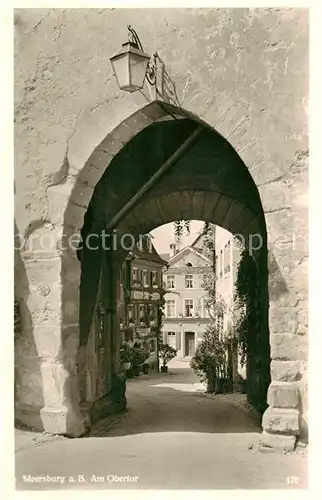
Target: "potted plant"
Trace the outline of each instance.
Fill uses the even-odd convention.
[[[212,393],[220,393],[224,392],[225,386],[227,379],[227,341],[222,336],[217,326],[212,323],[206,329],[203,340],[198,345],[195,353],[191,361],[190,365],[194,371],[198,374],[201,379],[207,383],[207,392]]]
[[[134,375],[137,376],[140,374],[140,368],[142,364],[148,356],[146,350],[142,348],[139,344],[135,344],[132,349],[132,355],[131,359],[133,368]]]
[[[143,363],[142,368],[143,374],[148,374],[149,372],[149,364],[145,363]]]
[[[168,345],[169,344],[160,343],[159,348],[159,357],[162,361],[161,370],[161,372],[166,372],[168,371],[168,367],[167,365],[170,360],[174,358],[177,354],[177,350],[174,348]]]
[[[121,370],[126,372],[127,371],[131,368],[132,360],[132,350],[130,346],[126,343],[124,343],[121,347],[120,353],[121,369]]]

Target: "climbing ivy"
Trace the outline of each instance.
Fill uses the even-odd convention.
[[[266,396],[270,379],[269,366],[269,350],[268,331],[265,330],[265,314],[260,297],[262,284],[260,280],[256,264],[246,248],[241,251],[241,257],[237,273],[237,277],[235,287],[235,302],[239,315],[235,325],[235,333],[238,340],[238,346],[242,364],[246,364],[247,380],[247,396],[250,403],[262,414],[267,407]]]
[[[256,295],[258,287],[256,268],[253,259],[246,248],[241,250],[241,256],[237,272],[237,276],[235,286],[234,298],[236,310],[238,311],[238,318],[235,325],[235,333],[238,339],[239,351],[241,358],[241,364],[245,365],[247,359],[251,354],[253,348],[255,331],[257,322],[256,319]]]

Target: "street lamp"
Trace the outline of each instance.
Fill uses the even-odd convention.
[[[117,82],[120,89],[125,91],[132,92],[142,89],[146,77],[148,81],[152,86],[156,83],[155,68],[155,61],[156,55],[154,55],[154,61],[152,61],[150,56],[144,52],[142,45],[136,32],[129,24],[128,27],[128,41],[122,44],[120,51],[110,59]]]

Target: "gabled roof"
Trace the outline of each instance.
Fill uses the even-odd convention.
[[[200,233],[202,234],[199,234],[196,238],[191,244],[190,246],[194,248],[198,241],[203,237],[204,237],[204,233]]]
[[[136,245],[130,253],[132,255],[132,259],[148,261],[157,263],[164,266],[168,263],[158,254],[158,253],[153,245],[151,240],[150,239],[151,245],[151,250],[153,251],[149,251],[147,243],[147,238],[143,238],[141,242],[141,247],[137,246]]]
[[[199,251],[191,246],[187,246],[185,247],[173,256],[170,258],[168,262],[169,266],[170,266],[179,258],[177,257],[182,258],[184,254],[188,252],[192,252],[206,261],[210,264],[211,264],[211,260],[204,255]]]
[[[168,262],[170,258],[170,253],[166,253],[164,254],[160,254],[161,259],[162,259],[166,262]]]
[[[136,260],[142,260],[154,262],[158,263],[162,265],[166,265],[168,263],[158,254],[153,245],[152,246],[152,252],[146,251],[140,251],[136,249],[133,252],[134,256]]]
[[[192,243],[191,246],[194,247],[196,246],[198,242],[206,236],[207,236],[208,232],[208,231],[212,229],[215,233],[216,229],[216,225],[212,224],[210,224],[208,228],[209,229],[205,231],[203,230],[201,231],[196,238]],[[213,234],[215,234],[214,232]]]

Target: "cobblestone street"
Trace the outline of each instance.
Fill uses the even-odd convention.
[[[168,374],[145,375],[127,382],[128,411],[121,415],[110,417],[94,425],[90,437],[78,439],[53,438],[49,441],[29,436],[23,441],[23,432],[19,430],[19,441],[16,454],[16,488],[21,489],[111,488],[166,489],[221,489],[300,488],[306,486],[307,455],[305,450],[291,454],[260,452],[258,446],[260,431],[258,420],[245,405],[244,396],[239,394],[211,396],[202,393],[203,387],[190,369],[185,364],[172,364]],[[297,484],[289,485],[290,477],[294,478]]]

